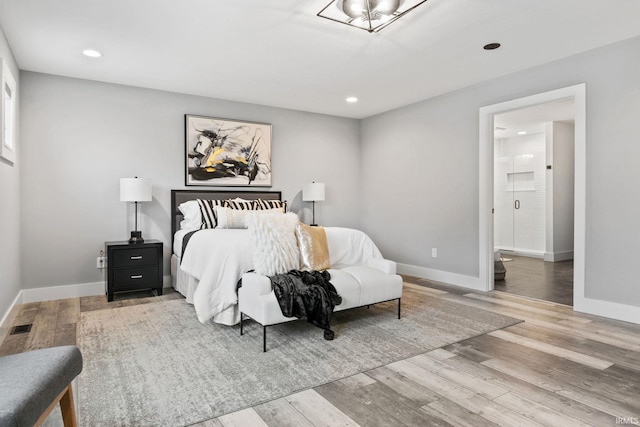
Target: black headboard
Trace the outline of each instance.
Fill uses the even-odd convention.
[[[183,217],[177,207],[182,203],[191,200],[201,199],[212,200],[220,200],[233,199],[238,197],[243,199],[252,200],[258,199],[271,200],[281,200],[281,191],[231,191],[209,190],[171,190],[172,234],[172,238],[179,227]]]

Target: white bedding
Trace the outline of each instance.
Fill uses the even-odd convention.
[[[237,283],[244,273],[253,269],[253,259],[251,235],[247,229],[206,229],[197,232],[191,238],[183,255],[179,269],[198,281],[193,296],[193,303],[199,321],[205,323],[213,319],[214,322],[229,325],[237,324],[240,318],[237,308]],[[333,227],[325,227],[332,267],[363,264],[374,258],[383,258],[373,241],[364,233],[353,229]],[[182,239],[187,232],[177,231],[174,243],[174,253],[179,256],[182,249]]]
[[[199,322],[205,323],[224,311],[237,304],[236,285],[242,274],[252,269],[252,255],[250,235],[246,229],[207,229],[196,232],[191,238],[181,259],[180,270],[200,281],[193,295],[193,302]],[[213,319],[218,322],[232,325],[239,322],[239,313],[236,309],[234,314],[223,319]]]
[[[173,248],[173,252],[179,259],[182,255],[182,243],[184,238],[186,234],[187,234],[192,231],[190,230],[182,230],[182,229],[177,231],[174,235]]]
[[[346,266],[365,264],[370,260],[383,258],[378,248],[368,235],[361,231],[353,229],[337,227],[325,227],[330,258],[331,268],[339,268]]]

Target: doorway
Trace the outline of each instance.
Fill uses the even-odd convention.
[[[585,160],[586,142],[586,115],[585,84],[580,84],[569,87],[497,104],[480,108],[479,168],[480,172],[479,181],[479,221],[480,225],[479,246],[479,288],[489,291],[494,289],[494,162],[494,138],[495,118],[501,114],[552,102],[573,100],[575,117],[574,122],[575,138],[574,169],[573,250],[573,303],[585,301],[584,285],[585,273],[585,213],[586,209],[585,198],[586,164]],[[545,245],[545,256],[547,251]]]
[[[527,107],[494,115],[494,249],[497,260],[494,289],[515,294],[567,305],[573,305],[573,264],[574,135],[575,101],[571,98]]]

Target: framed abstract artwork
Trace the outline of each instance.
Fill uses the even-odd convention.
[[[271,124],[241,121],[194,115],[185,115],[185,186],[238,186],[271,187]]]

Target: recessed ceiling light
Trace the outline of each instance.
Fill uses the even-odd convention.
[[[349,97],[348,98],[347,96],[346,101],[350,103],[354,103],[358,101],[358,98],[353,96]]]
[[[102,55],[99,51],[92,49],[86,49],[82,51],[83,55],[84,55],[88,57],[95,58],[101,57]]]
[[[499,43],[488,43],[490,44],[486,44],[483,48],[486,50],[493,50],[497,49],[502,45]]]
[[[516,133],[519,135],[524,135],[528,133],[525,131],[520,131]]]

